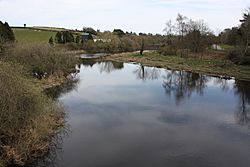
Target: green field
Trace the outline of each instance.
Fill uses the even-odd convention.
[[[54,37],[56,33],[57,32],[49,31],[45,31],[33,29],[23,28],[13,28],[13,29],[17,42],[22,43],[43,43],[48,42],[48,41],[51,36]]]

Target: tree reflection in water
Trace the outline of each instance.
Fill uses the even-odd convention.
[[[54,99],[57,99],[59,97],[63,94],[65,94],[72,91],[72,90],[76,89],[79,83],[79,79],[78,74],[80,71],[81,70],[76,69],[76,72],[71,74],[67,77],[67,81],[61,85],[49,88],[44,91],[48,96]]]
[[[132,72],[136,75],[136,78],[142,80],[142,81],[151,80],[156,80],[160,77],[161,71],[161,69],[154,67],[146,67],[141,64]]]
[[[111,72],[116,70],[120,70],[124,68],[124,63],[120,62],[111,61],[107,61],[101,62],[97,60],[99,59],[83,59],[82,64],[83,66],[88,67],[94,67],[92,66],[97,65],[100,70],[101,73],[105,72],[106,73],[111,73]]]
[[[236,79],[234,87],[235,91],[235,94],[239,96],[239,102],[237,110],[235,116],[236,116],[236,120],[238,123],[238,124],[250,127],[250,90],[249,83],[245,81],[237,81]]]
[[[99,67],[101,74],[102,72],[109,73],[110,73],[116,70],[120,70],[124,68],[124,64],[120,62],[108,61],[106,62],[98,62]]]
[[[170,97],[174,97],[175,101],[177,105],[181,103],[184,100],[191,97],[195,93],[200,96],[206,95],[205,92],[206,88],[211,84],[224,91],[234,91],[235,95],[239,99],[239,104],[235,113],[235,119],[238,124],[250,127],[250,95],[249,82],[239,81],[236,80],[233,86],[233,80],[228,80],[220,78],[211,77],[204,75],[195,73],[180,71],[171,70],[173,71],[152,67],[146,67],[141,64],[134,67],[133,73],[137,79],[142,80],[143,82],[161,79],[159,84],[158,81],[156,86],[163,87],[166,95]],[[55,166],[60,159],[60,146],[63,142],[63,138],[66,136],[59,135],[54,141],[53,148],[49,153],[44,159],[36,164],[36,166]],[[98,62],[93,60],[89,60],[84,62],[81,66],[88,66],[92,67],[95,66],[96,71],[100,70],[100,73],[110,73],[116,70],[124,69],[124,64],[115,62]],[[182,114],[165,112],[164,112],[160,119],[166,122],[179,125],[186,124],[192,119],[192,115],[188,113]],[[72,82],[68,83],[68,85],[62,89],[58,89],[54,96],[54,97],[58,97],[62,94],[68,92],[77,87],[78,81],[76,73],[73,78],[77,78]],[[79,65],[76,69],[80,70]],[[122,74],[120,77],[124,77]],[[66,135],[67,136],[69,132],[67,132]]]
[[[187,72],[181,71],[171,71],[167,70],[166,73],[167,74],[163,76],[163,86],[165,90],[166,95],[170,96],[171,98],[172,94],[175,98],[177,104],[181,103],[180,102],[186,98],[190,98],[190,97],[194,91],[195,92],[200,95],[202,96],[204,93],[204,89],[208,86],[206,85],[210,78],[211,77],[206,76],[196,73]]]

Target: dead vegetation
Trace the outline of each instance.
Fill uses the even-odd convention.
[[[34,80],[27,75],[24,67],[12,63],[0,62],[0,113],[0,158],[4,164],[10,164],[23,165],[34,158],[41,156],[49,150],[49,142],[53,134],[57,133],[64,124],[64,112],[62,107],[52,100],[43,94],[41,89],[35,84]]]

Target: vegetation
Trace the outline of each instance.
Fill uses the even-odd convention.
[[[229,29],[225,29],[219,36],[215,36],[203,20],[193,20],[179,14],[174,22],[168,21],[164,30],[166,35],[125,32],[120,29],[116,29],[112,32],[108,31],[102,32],[89,27],[85,28],[81,31],[47,27],[33,28],[24,27],[11,29],[8,24],[0,22],[0,110],[0,166],[11,164],[22,165],[36,157],[41,156],[48,151],[51,136],[57,132],[64,123],[63,118],[64,115],[63,110],[59,105],[42,92],[46,84],[53,84],[57,83],[62,84],[66,79],[67,75],[73,71],[75,66],[78,62],[77,57],[67,53],[68,50],[84,50],[89,53],[114,53],[129,52],[131,53],[115,54],[104,59],[126,62],[137,62],[145,65],[182,70],[221,76],[232,76],[244,80],[250,80],[250,9],[243,14],[240,26]],[[221,44],[222,50],[218,51],[211,49],[212,44]],[[115,67],[121,68],[124,66],[118,63],[109,67],[108,71]],[[67,82],[73,85],[79,81]],[[145,77],[140,72],[138,76]],[[143,65],[141,71],[145,71]]]
[[[84,27],[83,30],[84,33],[88,33],[93,35],[97,35],[97,31],[90,27]]]
[[[51,36],[55,36],[56,32],[50,31],[45,31],[33,29],[23,28],[13,28],[13,31],[15,35],[16,41],[19,43],[47,43],[49,39]]]
[[[0,44],[3,43],[7,42],[11,42],[15,41],[15,37],[13,32],[11,28],[10,27],[7,22],[3,23],[0,21]]]
[[[167,56],[161,55],[156,52],[148,52],[143,54],[142,56],[138,53],[130,53],[118,54],[114,55],[104,58],[106,60],[110,60],[124,62],[135,62],[142,63],[143,65],[159,67],[172,69],[177,70],[181,70],[194,72],[212,75],[218,76],[229,77],[236,77],[236,79],[245,80],[250,80],[250,67],[248,66],[237,65],[233,64],[230,60],[225,59],[226,55],[222,52],[216,52],[211,52],[203,53],[203,55],[197,54],[193,54],[188,58],[182,57],[181,55],[175,56]]]
[[[51,45],[54,45],[54,41],[53,37],[50,37],[49,41],[47,42]]]
[[[249,49],[250,41],[250,9],[247,9],[243,14],[243,19],[240,20],[241,24],[239,27],[234,27],[230,29],[226,29],[220,34],[221,42],[224,44],[231,46],[230,50],[228,54],[228,58],[233,62],[236,64],[249,65],[250,63],[250,47]]]
[[[66,79],[66,77],[74,68],[78,60],[75,56],[67,54],[66,50],[59,47],[54,47],[48,44],[48,38],[46,43],[34,42],[34,44],[28,43],[14,43],[15,36],[7,23],[3,24],[6,29],[1,28],[1,46],[5,47],[0,56],[0,126],[0,166],[11,165],[18,165],[22,166],[36,158],[42,156],[47,153],[50,147],[50,142],[53,136],[60,131],[61,127],[65,125],[64,118],[64,111],[62,107],[46,95],[44,93],[45,86],[42,84],[51,84],[55,85],[55,82],[63,83]],[[53,38],[50,38],[50,43],[53,44]],[[12,45],[4,45],[8,43]],[[30,32],[33,30],[27,30]]]
[[[6,164],[12,164],[23,165],[34,158],[41,156],[48,151],[50,138],[63,124],[63,110],[54,102],[42,93],[42,91],[39,87],[35,85],[31,78],[25,76],[26,72],[23,67],[15,64],[0,62],[0,111],[1,109],[0,118],[0,159]]]
[[[215,39],[215,35],[213,35],[211,31],[208,27],[204,22],[205,21],[201,20],[193,21],[192,19],[188,19],[187,17],[180,14],[178,14],[175,25],[172,21],[173,20],[169,20],[166,24],[166,28],[163,30],[166,32],[167,38],[167,44],[160,49],[160,53],[167,55],[172,54],[170,55],[176,54],[178,50],[179,51],[183,54],[187,56],[188,55],[183,53],[188,52],[202,52],[213,44],[217,42],[213,39]]]
[[[78,60],[74,56],[67,54],[66,55],[64,50],[51,47],[47,44],[19,44],[21,45],[17,45],[8,51],[8,53],[2,58],[6,61],[8,61],[14,63],[23,65],[28,71],[31,74],[35,75],[37,78],[41,79],[44,77],[49,77],[54,75],[61,76],[66,76],[71,72]]]

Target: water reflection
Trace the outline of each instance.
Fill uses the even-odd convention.
[[[222,166],[233,167],[237,166],[248,167],[250,163],[248,156],[250,152],[250,130],[245,127],[250,127],[249,109],[250,97],[249,82],[226,80],[222,78],[217,78],[195,73],[180,71],[174,71],[140,65],[112,62],[99,62],[87,59],[80,67],[79,82],[69,92],[60,94],[58,99],[70,110],[68,121],[72,129],[72,134],[61,144],[62,148],[55,152],[56,157],[52,158],[51,163],[44,166],[76,167],[81,166],[106,166],[113,167],[118,166],[125,167],[129,166],[134,167],[140,166],[147,167],[155,166],[160,167],[170,166],[191,167],[195,166],[212,167]]]
[[[77,87],[80,81],[79,78],[78,73],[79,75],[80,69],[79,65],[76,65],[76,69],[74,73],[70,74],[67,78],[66,82],[61,85],[49,88],[44,91],[48,96],[54,99],[56,99],[62,95],[72,91],[76,89],[77,89]]]
[[[193,91],[202,96],[204,94],[204,90],[206,87],[207,82],[209,81],[209,77],[205,76],[200,74],[187,72],[179,71],[167,71],[165,76],[162,78],[164,78],[163,82],[163,86],[165,90],[166,95],[170,96],[174,96],[177,104],[179,103],[186,98],[188,98],[192,95]]]
[[[235,94],[239,96],[238,103],[239,103],[238,106],[236,114],[236,118],[237,122],[241,125],[244,125],[250,127],[250,90],[249,83],[244,81],[235,81]]]
[[[65,138],[69,138],[72,132],[70,129],[70,126],[66,124],[63,130],[57,135],[52,138],[49,147],[49,151],[43,158],[37,159],[38,160],[30,164],[26,165],[26,167],[59,167],[57,161],[61,158],[60,156],[63,152],[62,146],[64,142]]]
[[[86,67],[94,67],[92,66],[97,65],[101,73],[106,72],[104,73],[109,73],[116,70],[120,70],[124,68],[124,63],[120,62],[110,61],[101,62],[97,60],[99,59],[83,59],[82,61],[82,65]]]
[[[141,64],[137,66],[139,67],[137,68],[132,72],[136,75],[136,78],[142,80],[142,81],[153,80],[157,80],[160,76],[160,70],[159,68],[151,67],[146,67]]]

